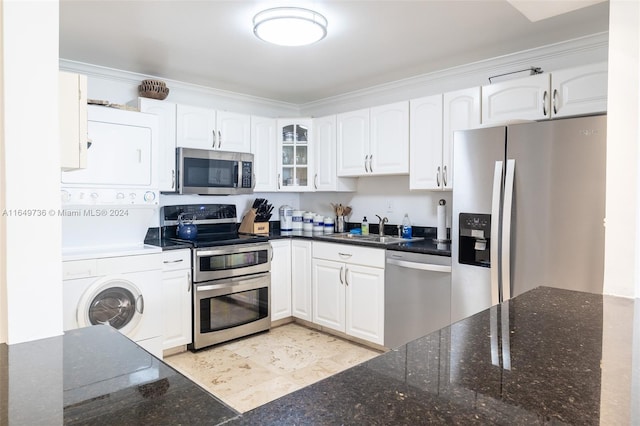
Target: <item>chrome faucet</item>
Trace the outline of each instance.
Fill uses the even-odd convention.
[[[379,236],[382,237],[385,235],[384,232],[384,225],[388,222],[388,218],[386,217],[383,218],[376,214],[379,220]]]

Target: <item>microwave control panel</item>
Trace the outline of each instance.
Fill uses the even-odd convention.
[[[241,187],[244,188],[251,188],[253,187],[252,182],[253,175],[252,168],[252,162],[242,162],[242,166],[241,164],[242,169],[241,178],[242,176]]]

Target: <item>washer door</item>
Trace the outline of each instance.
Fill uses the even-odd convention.
[[[80,327],[102,324],[110,325],[127,335],[134,331],[140,322],[144,311],[144,300],[141,292],[133,283],[122,277],[110,276],[97,281],[84,293],[78,305],[77,318]]]

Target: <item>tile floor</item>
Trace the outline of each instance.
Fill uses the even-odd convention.
[[[341,371],[375,357],[380,352],[294,323],[290,323],[272,329],[268,332],[212,347],[195,353],[189,351],[166,357],[164,361],[238,411],[245,412]]]

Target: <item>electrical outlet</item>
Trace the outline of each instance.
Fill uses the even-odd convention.
[[[392,213],[394,209],[393,201],[389,200],[388,202],[387,200],[387,205],[386,212],[388,213]]]

